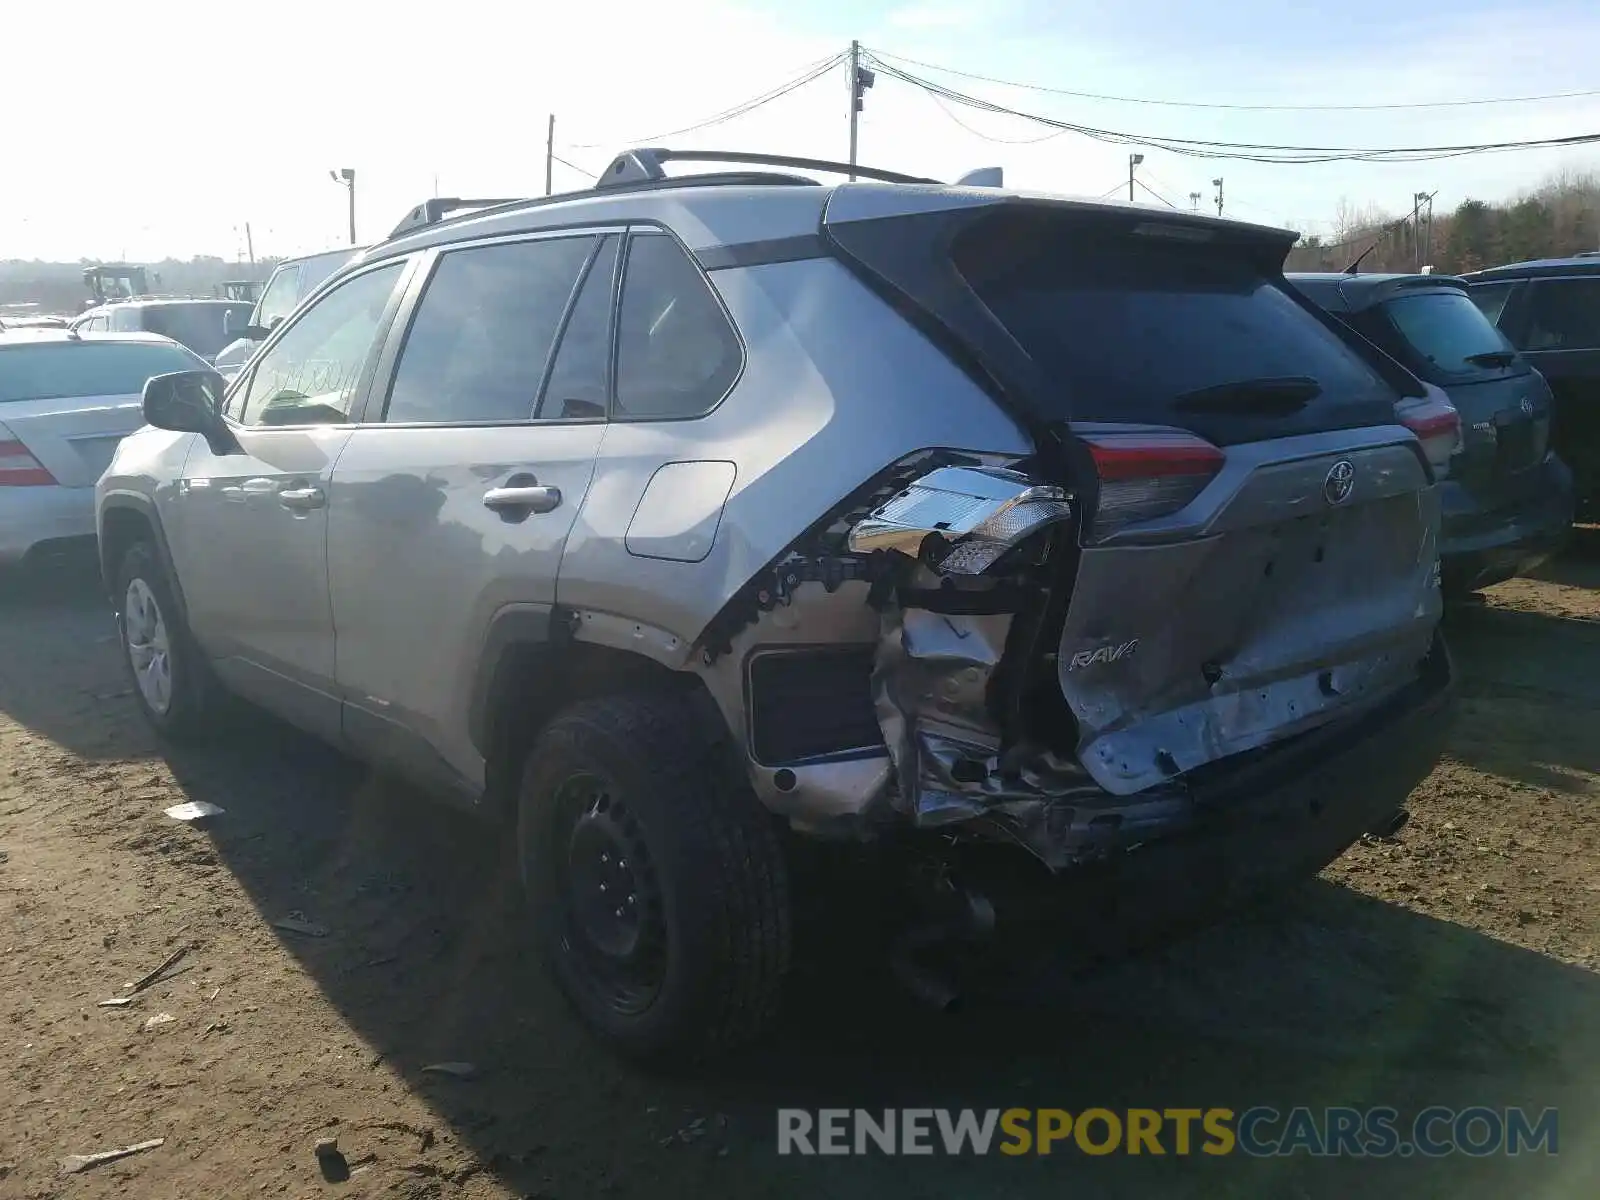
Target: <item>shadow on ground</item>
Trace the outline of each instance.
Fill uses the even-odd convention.
[[[44,735],[71,753],[90,760],[126,757],[144,732],[131,721],[131,684],[115,658],[106,659],[116,651],[114,616],[101,586],[92,546],[21,568],[0,569],[0,710],[19,724]],[[149,746],[136,753],[150,754]]]
[[[888,981],[880,945],[842,887],[813,917],[781,1030],[763,1050],[692,1079],[653,1078],[617,1062],[585,1037],[532,963],[501,833],[435,806],[262,717],[228,741],[168,757],[188,796],[226,809],[204,834],[267,921],[296,909],[329,928],[329,937],[285,941],[353,1030],[405,1078],[479,1160],[517,1194],[782,1197],[1057,1196],[1068,1186],[1088,1195],[1345,1196],[1356,1186],[1412,1196],[1581,1196],[1599,1168],[1600,1116],[1591,1068],[1600,1058],[1600,976],[1323,882],[1164,951],[1085,975],[1046,963],[954,1015],[919,1011]],[[1274,1107],[1371,1104],[1414,1112],[1430,1104],[1561,1107],[1561,1154],[1554,1158],[1332,1160],[1087,1157],[1075,1151],[1019,1160],[801,1159],[775,1155],[776,1107]],[[86,595],[11,597],[3,640],[31,665],[0,683],[0,708],[82,755],[128,757],[154,753],[128,699],[75,694],[115,677],[109,618],[91,587]],[[1505,642],[1571,663],[1570,640],[1492,621],[1465,634],[1462,655],[1469,679],[1542,689],[1498,674]],[[16,631],[19,613],[74,631],[83,663],[25,658],[35,640]],[[482,1073],[470,1082],[423,1072],[437,1061],[475,1062]],[[1567,749],[1575,765],[1586,751],[1576,733]]]
[[[1449,615],[1448,635],[1461,677],[1459,724],[1452,746],[1453,754],[1464,762],[1502,776],[1558,791],[1586,791],[1590,785],[1577,773],[1600,774],[1600,739],[1596,739],[1594,714],[1600,710],[1600,621],[1496,605],[1467,608]],[[1546,578],[1576,578],[1588,571],[1596,578],[1586,587],[1600,586],[1600,561],[1588,562],[1573,554],[1546,569]],[[1600,560],[1600,539],[1595,539],[1596,558]]]
[[[1481,1195],[1536,1194],[1594,1155],[1580,1135],[1599,1131],[1590,1067],[1600,1053],[1600,977],[1321,881],[1269,912],[1255,912],[1164,951],[1083,976],[1046,967],[952,1016],[917,1010],[888,979],[879,947],[836,895],[829,936],[808,941],[781,1032],[763,1051],[690,1081],[650,1078],[616,1062],[586,1038],[532,964],[498,835],[366,774],[290,732],[273,730],[238,746],[182,755],[173,764],[189,795],[228,807],[210,833],[218,854],[267,918],[298,908],[333,931],[324,941],[291,940],[291,948],[347,1020],[513,1189],[547,1186],[554,1162],[566,1163],[562,1195],[614,1190],[656,1195],[1055,1195],[1065,1179],[1102,1193],[1342,1195],[1352,1179],[1349,1162],[1091,1159],[925,1163],[777,1158],[773,1135],[776,1107],[1112,1107],[1386,1104],[1411,1112],[1430,1104],[1562,1106],[1565,1158],[1365,1162],[1360,1179],[1417,1194]],[[421,1070],[439,1060],[486,1065],[477,1081],[446,1080]]]

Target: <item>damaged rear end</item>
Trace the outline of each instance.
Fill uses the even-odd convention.
[[[877,611],[870,670],[871,709],[893,772],[863,815],[951,835],[1019,843],[1053,870],[1179,834],[1257,791],[1273,761],[1305,774],[1347,734],[1365,741],[1387,718],[1436,698],[1449,682],[1441,644],[1435,480],[1424,446],[1396,413],[1424,393],[1414,378],[1319,313],[1285,284],[1280,268],[1292,234],[1228,222],[974,191],[850,186],[834,192],[823,229],[834,252],[958,363],[1033,435],[1035,454],[1006,462],[945,447],[894,467],[821,524],[773,576],[803,589],[817,563],[862,587],[853,600]],[[1398,809],[1419,775],[1414,755],[1394,777],[1370,780],[1377,808]]]

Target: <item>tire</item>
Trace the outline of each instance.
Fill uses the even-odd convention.
[[[218,721],[222,691],[182,618],[167,571],[149,542],[139,541],[128,548],[118,570],[114,594],[119,641],[136,702],[158,734],[175,741],[189,739],[211,731]]]
[[[773,820],[690,716],[681,697],[638,695],[582,700],[546,726],[525,763],[519,799],[518,844],[521,871],[541,955],[561,991],[586,1024],[625,1055],[663,1065],[719,1054],[755,1040],[775,1018],[791,946],[788,873]]]

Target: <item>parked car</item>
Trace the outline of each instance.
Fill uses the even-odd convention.
[[[1530,571],[1561,547],[1571,527],[1574,507],[1572,473],[1549,447],[1552,396],[1546,382],[1470,301],[1466,282],[1440,274],[1296,274],[1287,276],[1297,288],[1386,351],[1427,382],[1442,388],[1460,415],[1463,440],[1440,487],[1442,576],[1447,596],[1476,590]]]
[[[1574,471],[1579,514],[1589,520],[1600,519],[1600,254],[1585,254],[1566,259],[1539,260],[1496,267],[1466,275],[1473,300],[1547,380],[1555,399],[1551,438],[1555,451]]]
[[[178,341],[208,362],[227,344],[233,332],[244,327],[251,313],[251,304],[235,301],[208,299],[171,299],[154,298],[111,302],[91,308],[74,320],[71,327],[80,332],[150,332]]]
[[[94,483],[113,456],[117,441],[143,424],[141,393],[148,377],[203,367],[203,361],[171,340],[147,334],[72,334],[63,330],[33,329],[10,331],[0,337],[0,565],[15,564],[34,552],[73,538],[93,538],[95,531]]]
[[[70,322],[62,316],[33,314],[25,315],[17,315],[13,314],[0,318],[0,332],[28,329],[65,329]]]
[[[642,149],[621,156],[593,190],[446,217],[433,201],[344,268],[272,334],[230,388],[211,372],[152,380],[144,397],[151,428],[126,441],[99,485],[100,551],[139,705],[169,737],[203,731],[225,690],[512,825],[538,946],[575,1010],[614,1045],[646,1057],[728,1048],[760,1032],[777,1007],[790,951],[791,894],[783,835],[842,838],[875,846],[885,875],[922,881],[973,929],[1031,911],[1014,895],[1059,896],[1066,879],[1114,880],[1120,905],[1169,921],[1312,874],[1366,831],[1389,826],[1441,750],[1453,684],[1439,625],[1436,485],[1458,431],[1412,375],[1287,286],[1280,268],[1294,234],[1195,214],[962,187],[857,167],[860,182],[821,186],[791,173],[851,168],[756,154],[738,161],[791,169],[667,178],[661,163],[697,155]]]
[[[234,331],[237,336],[216,355],[213,362],[219,373],[231,380],[266,336],[295,309],[297,305],[358,251],[351,247],[283,261],[276,266],[247,321],[240,323]]]

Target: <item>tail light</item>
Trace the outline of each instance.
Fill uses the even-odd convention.
[[[1461,452],[1463,445],[1460,414],[1441,389],[1427,384],[1427,395],[1421,398],[1406,398],[1395,405],[1399,421],[1415,434],[1436,477],[1442,479],[1448,477],[1451,457]]]
[[[1093,460],[1099,483],[1098,506],[1089,532],[1092,539],[1104,538],[1128,525],[1176,513],[1192,501],[1219,472],[1225,460],[1224,452],[1201,437],[1175,428],[1097,432],[1079,435]]]
[[[22,442],[15,440],[0,440],[0,486],[30,486],[53,485],[57,482],[48,470],[39,462]]]

